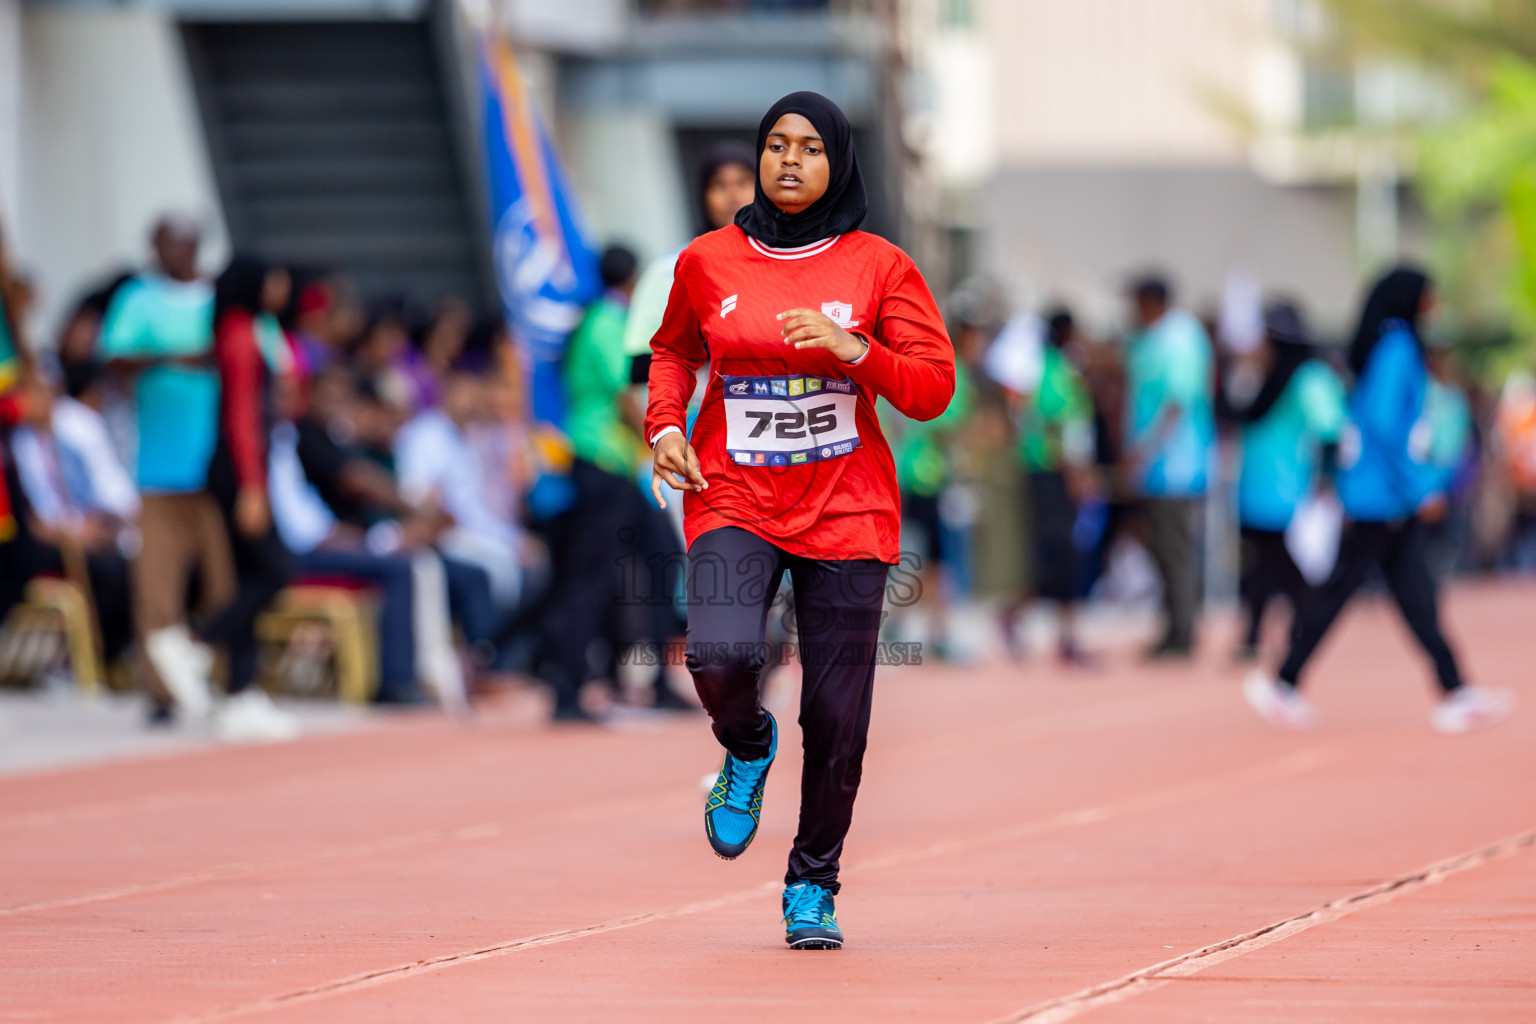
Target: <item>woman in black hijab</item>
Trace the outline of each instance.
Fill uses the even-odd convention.
[[[849,124],[833,102],[813,93],[795,93],[774,104],[759,125],[753,203],[737,213],[735,225],[699,236],[679,257],[665,319],[653,339],[645,435],[656,451],[652,492],[663,505],[662,482],[682,492],[688,555],[687,665],[726,757],[705,809],[706,837],[719,857],[742,855],[757,832],[765,781],[777,749],[777,723],[761,704],[760,683],[770,664],[765,629],[786,570],[791,574],[802,678],[800,719],[804,749],[799,828],[791,850],[781,907],[791,948],[836,949],[844,942],[834,909],[840,857],[860,781],[871,710],[880,620],[889,565],[899,560],[900,509],[894,464],[874,407],[877,395],[913,419],[933,419],[946,409],[955,389],[954,353],[932,296],[912,260],[884,239],[858,230],[867,205]],[[708,365],[707,387],[690,435],[687,411],[699,370]]]
[[[1340,440],[1338,491],[1347,519],[1334,567],[1293,630],[1287,656],[1274,676],[1256,672],[1245,682],[1244,695],[1258,713],[1277,728],[1304,729],[1314,725],[1316,715],[1299,690],[1300,675],[1345,606],[1374,570],[1379,570],[1407,625],[1434,665],[1441,698],[1431,718],[1432,728],[1442,732],[1466,732],[1496,724],[1507,715],[1511,702],[1507,694],[1465,684],[1458,661],[1440,626],[1437,582],[1431,570],[1423,523],[1443,519],[1446,500],[1425,457],[1431,426],[1422,419],[1428,378],[1419,331],[1420,320],[1435,302],[1428,277],[1413,267],[1400,267],[1385,275],[1369,293],[1349,355],[1356,378],[1349,400],[1349,421]]]
[[[258,336],[263,318],[273,318],[287,305],[291,284],[288,272],[252,255],[237,254],[215,282],[213,355],[220,377],[219,439],[209,471],[208,485],[223,514],[235,564],[238,586],[234,599],[202,629],[203,640],[223,648],[228,654],[227,698],[213,722],[220,737],[233,741],[289,739],[298,734],[297,720],[275,707],[262,689],[253,685],[256,673],[255,620],[297,572],[293,558],[275,531],[266,487],[268,446],[272,422],[272,372]]]
[[[767,188],[760,173],[756,181],[754,202],[737,213],[736,224],[748,235],[770,247],[785,249],[805,246],[857,230],[869,209],[864,183],[853,144],[852,129],[840,108],[824,96],[809,91],[792,93],[775,103],[760,122],[756,151],[761,154],[767,148],[770,134],[785,115],[795,114],[806,118],[819,132],[830,171],[820,196],[807,206],[785,205],[786,193],[771,182]]]
[[[1274,597],[1283,595],[1291,605],[1293,626],[1298,621],[1311,589],[1287,547],[1286,534],[1299,507],[1312,491],[1327,460],[1324,455],[1337,440],[1343,417],[1343,387],[1336,374],[1316,358],[1299,307],[1288,301],[1272,302],[1264,311],[1266,372],[1257,393],[1247,402],[1229,396],[1230,383],[1218,392],[1219,411],[1238,426],[1243,450],[1237,497],[1241,542],[1241,574],[1239,588],[1246,618],[1244,637],[1237,651],[1237,661],[1252,661],[1258,656],[1263,614]]]

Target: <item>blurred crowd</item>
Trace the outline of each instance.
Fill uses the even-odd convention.
[[[211,279],[199,270],[200,224],[175,214],[153,224],[147,265],[106,280],[76,302],[47,345],[26,337],[32,291],[0,244],[0,622],[39,577],[71,579],[88,595],[103,654],[115,677],[148,693],[151,722],[210,716],[217,734],[232,740],[288,738],[298,725],[261,687],[257,620],[300,584],[367,594],[378,613],[376,701],[406,704],[434,700],[455,712],[509,676],[547,685],[557,720],[591,720],[582,687],[603,680],[614,700],[685,712],[698,706],[673,690],[667,657],[631,655],[674,648],[683,634],[681,494],[663,512],[650,496],[649,448],[641,437],[650,339],[663,316],[677,253],[644,265],[619,245],[601,255],[603,290],[569,340],[560,369],[564,413],[560,431],[530,417],[527,367],[500,318],[450,296],[422,306],[391,295],[361,297],[345,275],[237,255]],[[1189,657],[1214,566],[1237,565],[1245,621],[1236,656],[1258,655],[1266,610],[1278,596],[1298,606],[1332,567],[1346,510],[1332,490],[1333,469],[1351,457],[1350,367],[1344,348],[1318,344],[1297,302],[1257,304],[1246,324],[1205,322],[1182,305],[1166,276],[1148,272],[1127,287],[1125,337],[1093,339],[1066,307],[1012,315],[986,287],[963,286],[948,305],[958,367],[956,396],[937,420],[888,424],[903,496],[904,565],[918,582],[895,601],[888,636],[922,634],[931,657],[964,658],[947,610],[958,595],[995,609],[1003,646],[1019,658],[1027,652],[1024,612],[1037,600],[1058,608],[1058,657],[1072,667],[1094,664],[1077,633],[1075,609],[1089,598],[1161,598],[1164,625],[1149,657]],[[1413,440],[1439,499],[1420,509],[1438,571],[1536,570],[1536,376],[1516,373],[1494,394],[1465,379],[1454,352],[1426,329],[1430,378]],[[729,142],[711,151],[694,181],[699,229],[725,226],[753,196],[754,154]]]

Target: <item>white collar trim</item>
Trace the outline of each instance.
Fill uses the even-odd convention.
[[[842,236],[838,235],[802,246],[787,248],[776,248],[763,245],[755,238],[748,236],[749,243],[758,252],[773,259],[786,260],[797,260],[817,255],[831,248]]]

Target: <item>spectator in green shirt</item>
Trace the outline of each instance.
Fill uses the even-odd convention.
[[[906,420],[898,430],[894,453],[900,496],[904,536],[917,541],[921,550],[917,553],[921,593],[936,615],[931,630],[934,653],[942,660],[950,656],[947,641],[947,606],[940,571],[941,564],[955,564],[957,553],[949,549],[941,509],[944,493],[952,481],[951,454],[955,439],[968,425],[975,407],[975,390],[965,358],[957,350],[955,391],[947,409],[937,418],[926,421]],[[909,553],[902,552],[904,562]]]
[[[615,653],[638,644],[660,643],[682,633],[671,603],[656,596],[646,573],[620,573],[620,566],[655,566],[652,556],[676,553],[681,564],[680,548],[660,510],[649,507],[636,479],[645,450],[639,438],[642,416],[629,391],[629,359],[623,343],[628,307],[637,280],[638,260],[628,248],[610,246],[599,261],[606,294],[591,307],[568,343],[562,369],[567,411],[565,426],[575,456],[571,473],[577,489],[576,505],[551,532],[554,583],[546,602],[543,629],[547,655],[555,668],[556,720],[583,721],[589,717],[576,699],[587,675],[587,651],[593,638],[607,636]],[[667,687],[664,659],[660,659],[653,682],[655,707],[697,709]]]
[[[1076,639],[1078,556],[1074,534],[1080,503],[1092,489],[1091,470],[1095,450],[1093,407],[1082,375],[1066,351],[1077,335],[1071,312],[1060,308],[1049,315],[1039,382],[1033,394],[1024,397],[1017,452],[1026,477],[1030,502],[1035,577],[1032,587],[1005,612],[1003,625],[1006,638],[1014,638],[1018,617],[1033,599],[1055,600],[1059,609],[1059,654],[1064,663],[1077,666],[1087,661]]]

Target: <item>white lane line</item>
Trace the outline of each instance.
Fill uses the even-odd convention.
[[[181,874],[148,882],[125,885],[103,890],[0,907],[0,918],[18,916],[23,914],[79,906],[116,899],[132,897],[269,872],[447,842],[461,842],[488,839],[504,833],[503,827],[496,823],[484,823],[452,829],[424,831],[353,844],[330,847],[286,858],[231,863],[200,871]]]
[[[1404,894],[1496,860],[1516,854],[1536,844],[1536,829],[1395,877],[1351,895],[1342,897],[1306,912],[1190,952],[1066,996],[1042,1002],[988,1022],[992,1024],[1060,1024],[1102,1007],[1127,1000],[1217,965],[1290,938],[1311,929],[1388,902]]]
[[[326,998],[451,967],[658,922],[680,918],[757,899],[779,890],[783,882],[772,880],[705,901],[623,917],[598,924],[514,939],[482,948],[381,968],[235,1005],[173,1018],[168,1024],[205,1024],[242,1017],[279,1007]],[[975,848],[1100,823],[1116,816],[1221,794],[1313,771],[1337,759],[1339,748],[1312,747],[1247,771],[1159,790],[1117,804],[1084,807],[1013,826],[1008,826],[965,838],[911,848],[860,861],[844,870],[845,875],[954,855]]]

